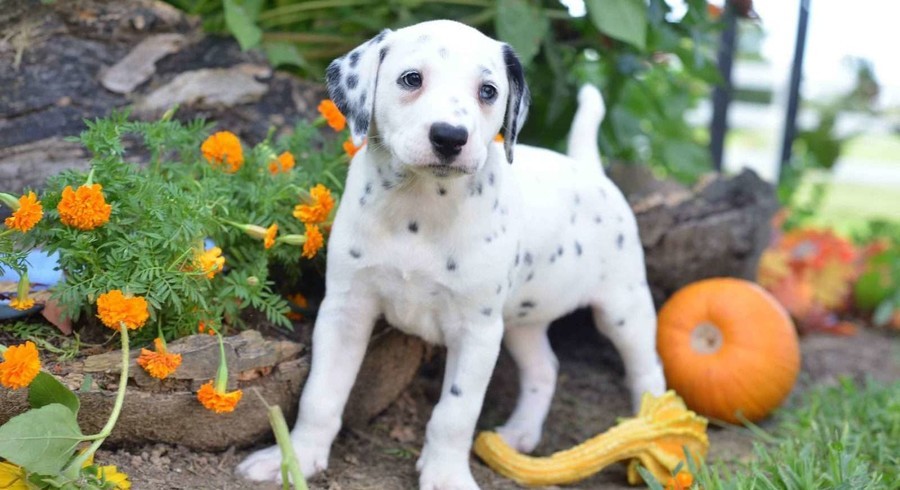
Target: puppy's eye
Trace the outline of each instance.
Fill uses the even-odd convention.
[[[497,89],[492,85],[488,84],[484,84],[480,87],[479,94],[479,98],[486,102],[492,102],[496,98],[497,94]]]
[[[422,86],[422,77],[420,73],[416,71],[411,70],[403,73],[399,78],[398,83],[401,87],[409,89],[416,89]]]

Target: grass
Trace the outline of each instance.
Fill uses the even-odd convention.
[[[900,411],[900,380],[889,384],[867,383],[861,386],[845,379],[838,386],[817,388],[805,394],[798,405],[781,411],[777,428],[770,433],[750,425],[757,438],[752,458],[734,470],[720,464],[698,466],[690,462],[696,488],[711,490],[773,489],[796,490],[835,489],[900,489]],[[653,481],[651,488],[663,488]]]
[[[892,166],[900,165],[900,138],[895,134],[861,134],[854,137],[847,142],[841,155],[843,162],[850,165],[863,162],[869,165],[882,164]],[[736,128],[729,131],[727,138],[727,145],[760,150],[772,150],[774,158],[776,148],[780,148],[782,133],[768,130]]]
[[[896,221],[900,220],[900,193],[895,188],[884,186],[872,186],[857,184],[832,182],[828,186],[821,208],[817,211],[814,224],[831,226],[842,232],[847,233],[873,219],[882,219]],[[803,183],[798,191],[798,199],[804,200],[809,196],[814,178]]]

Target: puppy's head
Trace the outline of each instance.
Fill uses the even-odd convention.
[[[514,145],[527,113],[529,96],[520,62],[509,46],[489,38],[472,28],[453,21],[430,21],[395,31],[387,30],[332,63],[327,69],[327,86],[332,99],[347,118],[355,144],[360,144],[365,136],[370,135],[370,151],[388,151],[396,164],[412,171],[443,177],[475,173],[484,165],[490,143],[502,128],[507,160],[512,163]]]

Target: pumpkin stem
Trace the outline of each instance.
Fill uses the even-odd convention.
[[[691,332],[691,346],[693,350],[702,354],[711,354],[715,353],[721,349],[723,342],[723,335],[720,329],[714,324],[707,322],[702,322]]]

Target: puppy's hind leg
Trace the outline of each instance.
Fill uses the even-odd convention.
[[[519,378],[519,395],[514,411],[506,423],[496,429],[507,443],[521,452],[532,452],[540,441],[543,425],[551,404],[557,381],[558,363],[547,337],[548,324],[534,324],[509,326],[504,333],[504,344],[518,366]]]
[[[605,285],[601,296],[591,304],[595,323],[599,331],[607,336],[617,349],[623,361],[626,377],[626,383],[631,393],[633,410],[638,411],[642,395],[646,392],[659,396],[665,392],[665,380],[656,349],[656,313],[649,290],[641,278],[641,282],[633,284],[625,282]]]
[[[331,445],[340,428],[342,413],[365,353],[378,310],[375,301],[360,294],[353,297],[326,295],[317,317],[312,340],[312,367],[302,393],[297,421],[291,433],[292,442],[303,472],[308,477],[326,469]],[[257,481],[280,481],[281,454],[278,447],[274,446],[253,453],[238,466],[237,472],[246,478]]]

